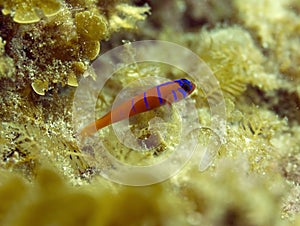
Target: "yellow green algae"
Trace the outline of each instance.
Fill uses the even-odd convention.
[[[33,0],[15,1],[0,0],[0,88],[1,119],[0,130],[0,225],[50,225],[247,225],[251,226],[282,225],[299,225],[300,171],[300,69],[300,38],[300,4],[298,0],[202,1],[193,0],[149,1],[62,0],[44,1]],[[225,98],[227,114],[227,134],[224,143],[213,164],[207,171],[201,172],[192,164],[188,164],[178,175],[162,183],[145,187],[131,187],[114,184],[96,175],[98,170],[87,164],[76,143],[71,120],[72,99],[79,79],[88,66],[101,52],[100,43],[107,49],[122,44],[122,40],[134,41],[155,38],[176,42],[189,48],[200,56],[209,66],[220,83]],[[140,65],[131,67],[113,77],[99,101],[98,108],[109,108],[118,90],[135,79],[157,74],[170,79],[181,77],[182,73],[163,66]],[[209,107],[202,92],[198,89],[192,97],[197,104],[200,121],[205,125],[209,120]],[[116,155],[125,162],[127,152],[111,140],[111,145],[115,145]],[[99,134],[109,139],[112,132],[110,127]],[[157,156],[152,153],[144,158],[155,161]],[[165,140],[164,146],[168,147],[173,141]],[[176,127],[170,131],[176,134]]]

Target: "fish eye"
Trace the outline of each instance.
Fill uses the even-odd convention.
[[[189,81],[185,79],[181,79],[182,83],[180,85],[188,94],[192,89],[192,85],[190,81],[189,83]]]

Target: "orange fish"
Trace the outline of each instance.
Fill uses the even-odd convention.
[[[102,117],[91,123],[82,129],[80,133],[81,136],[90,136],[97,132],[98,130],[111,124],[125,119],[133,116],[159,107],[167,103],[171,103],[179,101],[185,98],[195,90],[195,85],[190,81],[186,79],[180,79],[164,83],[151,88],[135,96],[119,105],[114,108],[109,112]]]

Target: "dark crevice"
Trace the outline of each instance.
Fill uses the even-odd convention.
[[[276,113],[279,117],[288,119],[288,122],[291,126],[294,122],[300,124],[300,98],[297,92],[284,89],[280,89],[275,91],[265,92],[257,87],[248,86],[244,97],[246,101],[255,105],[263,106],[272,111]]]

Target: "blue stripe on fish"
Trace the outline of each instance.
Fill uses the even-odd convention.
[[[160,89],[160,85],[159,85],[155,88],[157,88],[157,96],[158,94],[160,104],[163,104],[163,99],[161,97]]]
[[[172,93],[174,97],[174,101],[177,101],[178,98],[177,97],[176,91],[172,90]]]
[[[132,100],[131,105],[134,112],[136,112],[134,99],[133,97]]]
[[[187,95],[186,91],[182,88],[178,88],[178,91],[182,93],[184,98],[187,96]]]
[[[175,83],[173,81],[171,82],[167,82],[160,85],[156,86],[157,90],[157,96],[159,97],[159,101],[161,105],[165,102],[164,101],[162,97],[161,99],[160,87],[169,85]]]
[[[147,100],[146,92],[144,92],[144,102],[147,109],[150,109],[149,104]]]

